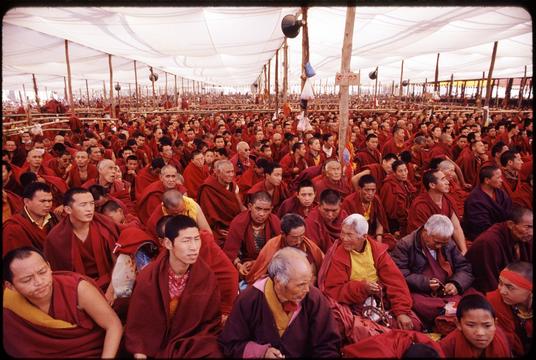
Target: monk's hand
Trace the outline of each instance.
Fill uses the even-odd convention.
[[[68,173],[73,168],[73,164],[71,163],[66,167],[65,172]]]
[[[429,283],[430,289],[433,293],[434,292],[438,290],[440,286],[440,281],[435,278],[433,278],[429,280]]]
[[[372,281],[368,281],[366,282],[366,286],[367,292],[371,295],[377,295],[380,293],[381,289],[380,285],[377,283]]]
[[[408,315],[404,314],[401,314],[396,317],[398,326],[400,329],[407,330],[412,330],[413,328],[413,323],[411,319]]]
[[[64,210],[64,206],[63,205],[59,205],[61,206],[56,207],[53,211],[54,214],[58,216],[62,216]]]
[[[446,295],[448,295],[453,296],[458,294],[458,291],[456,287],[453,283],[447,283],[446,285],[445,283],[444,291]]]
[[[238,269],[239,273],[243,276],[247,276],[249,273],[254,261],[247,261],[241,264],[239,262],[238,267]]]
[[[111,283],[111,281],[104,295],[109,305],[112,306],[115,300],[115,294],[114,289]]]
[[[278,349],[271,347],[269,347],[266,352],[264,356],[264,358],[284,358],[284,356]]]
[[[227,314],[222,314],[221,317],[221,324],[222,326],[225,325],[225,324],[227,320],[229,315]]]
[[[225,230],[221,229],[218,231],[222,234],[220,235],[227,237],[228,233],[228,230]]]
[[[468,183],[464,183],[463,186],[464,188],[468,190],[472,188],[472,185]]]
[[[147,355],[140,353],[136,353],[132,356],[136,359],[146,359],[147,357]]]

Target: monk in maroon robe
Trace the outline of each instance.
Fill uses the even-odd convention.
[[[313,184],[318,198],[324,189],[330,189],[335,190],[339,192],[342,198],[346,197],[349,194],[353,191],[353,189],[347,178],[342,174],[342,167],[338,160],[334,159],[329,159],[324,163],[323,168],[323,174],[313,179]]]
[[[292,145],[292,151],[283,156],[280,161],[283,171],[283,176],[285,181],[290,182],[298,176],[301,172],[309,167],[305,158],[307,151],[305,144],[301,142],[297,142]]]
[[[320,196],[320,200],[319,205],[310,212],[306,220],[306,236],[318,245],[319,248],[325,253],[340,235],[341,227],[342,222],[347,215],[346,211],[341,208],[341,199],[339,193],[334,190],[326,189]]]
[[[151,163],[151,164],[144,167],[139,171],[136,177],[135,186],[135,197],[138,202],[144,190],[151,184],[159,179],[160,170],[165,164],[162,158],[155,158]]]
[[[264,163],[264,180],[253,185],[248,191],[246,197],[250,197],[254,194],[260,191],[264,191],[270,194],[272,201],[273,212],[276,214],[282,202],[288,198],[290,194],[287,184],[283,180],[283,170],[279,164],[271,162]]]
[[[98,175],[97,167],[93,164],[89,164],[89,158],[87,152],[83,151],[78,151],[74,157],[75,159],[75,163],[67,173],[67,184],[71,187],[80,187],[86,182],[91,179],[96,179]]]
[[[240,177],[237,181],[237,184],[240,190],[241,194],[246,194],[253,186],[259,182],[263,181],[265,179],[264,174],[264,168],[268,160],[262,158],[258,158],[254,166],[249,167]]]
[[[310,180],[307,179],[300,182],[296,191],[296,194],[291,196],[282,203],[278,210],[277,215],[281,218],[288,213],[295,213],[303,217],[303,218],[307,218],[311,210],[318,205],[315,199],[315,192],[313,184]]]
[[[2,189],[2,201],[3,205],[2,218],[2,222],[3,224],[12,216],[21,211],[24,205],[21,197],[18,195],[8,190]]]
[[[48,358],[72,357],[77,358],[96,357],[111,358],[115,357],[121,339],[122,329],[120,320],[90,279],[72,272],[52,272],[47,262],[34,249],[22,247],[9,253],[4,257],[4,263],[11,270],[3,274],[6,280],[3,297],[3,340],[4,349],[8,355],[13,357]],[[22,283],[23,279],[33,275],[34,269],[39,269],[40,281],[34,284]]]
[[[138,274],[130,302],[125,332],[125,348],[136,357],[141,355],[158,358],[180,358],[221,357],[221,353],[217,343],[217,336],[221,329],[220,296],[215,275],[205,262],[199,258],[201,243],[199,231],[194,220],[184,215],[178,215],[167,222],[165,230],[164,251],[151,263]],[[146,318],[142,314],[150,314],[150,321]]]
[[[388,153],[383,155],[381,164],[377,164],[375,163],[364,166],[361,168],[360,172],[352,177],[352,183],[356,188],[358,182],[360,178],[365,175],[372,175],[376,181],[377,186],[379,191],[380,191],[385,179],[392,171],[392,163],[398,159],[396,155],[392,153]]]
[[[360,151],[356,152],[356,156],[359,160],[360,165],[364,166],[372,164],[381,164],[381,154],[377,147],[379,143],[378,138],[375,134],[368,134],[365,143],[366,147]]]
[[[478,184],[480,168],[482,165],[484,156],[486,152],[484,145],[482,141],[474,141],[470,146],[470,151],[462,152],[456,162],[459,166],[464,176],[465,182],[475,186]]]
[[[531,172],[524,181],[521,181],[519,186],[514,192],[511,197],[514,205],[521,206],[527,208],[531,210],[533,209],[533,175]]]
[[[188,194],[191,198],[196,199],[198,190],[201,185],[209,175],[209,171],[208,166],[204,164],[204,155],[199,151],[194,151],[192,154],[192,158],[190,162],[186,167],[183,173],[184,181],[184,185],[188,192]]]

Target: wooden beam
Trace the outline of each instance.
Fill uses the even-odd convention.
[[[309,47],[308,24],[308,18],[307,20],[308,12],[308,7],[301,7],[302,15],[302,23],[303,21],[302,30],[302,49],[301,80],[301,89],[303,90],[304,85],[306,80],[305,70],[305,66],[309,61]]]
[[[521,81],[518,99],[518,107],[521,108],[522,104],[523,96],[523,92],[527,78],[527,67],[525,64],[524,71],[524,75],[522,80]]]
[[[110,85],[110,104],[111,108],[110,113],[111,118],[115,118],[115,105],[113,92],[114,88],[113,84],[113,80],[112,59],[112,55],[108,54],[109,75]]]
[[[404,64],[404,60],[402,60],[401,63],[400,81],[399,86],[399,98],[403,97],[402,96],[403,90],[402,81],[403,83],[403,74]]]
[[[287,39],[285,38],[283,47],[284,51],[284,70],[283,77],[284,75],[283,84],[283,103],[287,103],[288,83],[288,48]]]
[[[134,70],[135,80],[136,98],[136,110],[140,109],[139,108],[139,105],[141,92],[139,89],[138,83],[137,70],[136,60],[134,60]]]
[[[435,71],[434,87],[434,91],[439,91],[439,84],[438,80],[439,74],[439,61],[440,53],[438,53],[437,56]]]
[[[90,98],[88,85],[88,81],[89,80],[85,79],[86,88],[87,100],[87,105],[89,109],[90,106]]]
[[[486,96],[485,105],[491,105],[489,104],[491,97],[491,82],[493,70],[495,62],[496,54],[498,45],[498,41],[495,41],[494,44],[491,60],[486,87]]]
[[[40,101],[38,93],[38,89],[36,79],[35,74],[32,74],[33,83],[35,95],[37,105],[38,109],[39,113],[40,111]]]
[[[72,95],[72,91],[71,72],[69,54],[68,40],[65,40],[65,51],[67,70],[67,80],[68,84],[67,88],[68,92],[68,99],[70,108],[70,112],[74,114],[74,105]]]

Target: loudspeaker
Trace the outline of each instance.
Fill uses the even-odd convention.
[[[284,35],[288,38],[294,38],[299,34],[300,30],[300,28],[303,24],[302,20],[297,20],[295,15],[290,14],[285,16],[282,20],[281,24],[281,28]]]
[[[378,72],[378,66],[375,70],[369,73],[369,78],[373,80],[377,78]]]
[[[404,87],[408,85],[409,85],[409,81],[407,80],[403,80],[402,82],[402,86],[404,86]]]
[[[150,68],[150,73],[149,80],[154,81],[156,82],[158,79],[158,74],[153,72],[153,68],[151,66]]]

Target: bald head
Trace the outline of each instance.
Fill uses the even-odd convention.
[[[291,247],[285,247],[277,251],[272,258],[267,270],[270,277],[275,283],[279,283],[283,285],[286,285],[297,278],[307,276],[312,277],[312,270],[306,254],[301,250]]]
[[[179,191],[174,189],[172,190],[168,190],[163,193],[162,200],[163,205],[168,209],[170,209],[178,207],[182,205],[183,203],[183,194]]]
[[[109,159],[105,159],[103,160],[102,160],[98,163],[97,168],[98,172],[101,173],[105,169],[109,167],[114,167],[115,169],[115,162]]]

